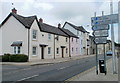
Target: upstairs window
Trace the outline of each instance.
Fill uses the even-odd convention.
[[[33,40],[36,40],[37,38],[37,30],[33,30],[32,35]]]
[[[68,38],[66,38],[66,43],[68,40]]]
[[[48,40],[51,40],[51,35],[52,34],[48,33]]]
[[[73,43],[73,39],[72,37],[72,41]]]

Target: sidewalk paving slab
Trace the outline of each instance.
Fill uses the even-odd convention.
[[[90,69],[75,76],[66,80],[67,81],[118,81],[118,74],[113,74],[112,69],[112,59],[109,59],[106,64],[107,68],[107,75],[106,75],[103,73],[98,73],[98,75],[96,75],[96,67],[94,67]],[[117,61],[117,69],[118,67],[118,59]]]

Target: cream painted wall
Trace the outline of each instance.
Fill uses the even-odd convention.
[[[8,19],[10,20],[7,20],[5,24],[1,27],[2,31],[2,54],[6,53],[10,53],[13,54],[13,47],[11,47],[11,44],[16,41],[22,41],[23,42],[22,45],[22,50],[21,48],[22,52],[20,53],[25,54],[27,55],[28,53],[28,44],[27,40],[28,42],[27,38],[28,34],[27,35],[28,31],[17,19],[12,16]]]
[[[61,58],[62,56],[62,50],[61,46],[65,46],[64,51],[64,57],[69,57],[69,38],[67,43],[66,41],[66,37],[64,36],[59,36],[59,40],[57,40],[59,41],[55,40],[55,52],[56,58]],[[56,49],[59,48],[59,54],[56,54]],[[68,48],[68,53],[66,55],[66,48]],[[57,35],[54,36],[57,37]],[[68,37],[67,36],[67,38],[68,38]]]

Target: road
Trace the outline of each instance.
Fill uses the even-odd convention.
[[[3,65],[2,72],[3,72],[2,77],[3,77],[2,80],[5,81],[9,81],[9,83],[12,83],[13,81],[17,83],[17,82],[32,81],[61,81],[61,82],[66,80],[74,76],[91,68],[95,66],[95,56],[93,56],[91,57],[83,58],[78,60],[74,60],[66,62],[53,64],[41,65],[27,66],[23,66],[7,65]],[[99,59],[103,58],[103,56],[99,56]],[[112,58],[107,56],[107,59]]]

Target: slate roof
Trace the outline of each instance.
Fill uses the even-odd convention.
[[[68,22],[65,22],[64,26],[63,25],[63,29],[64,27],[66,23],[73,27],[75,29],[79,31],[81,31],[85,33],[85,32],[90,33],[86,31],[83,27],[84,26],[77,26],[72,24]]]
[[[65,36],[68,37],[68,35],[66,34],[58,28],[54,26],[48,25],[49,24],[39,22],[40,28],[41,31],[51,33],[57,35]]]
[[[61,30],[69,36],[71,37],[80,38],[78,37],[70,31],[68,29],[60,28]]]
[[[7,17],[2,23],[1,25],[2,25],[8,20],[10,16],[13,16],[21,23],[27,28],[30,29],[31,26],[34,21],[37,17],[35,16],[24,17],[20,15],[12,13],[10,13]]]

